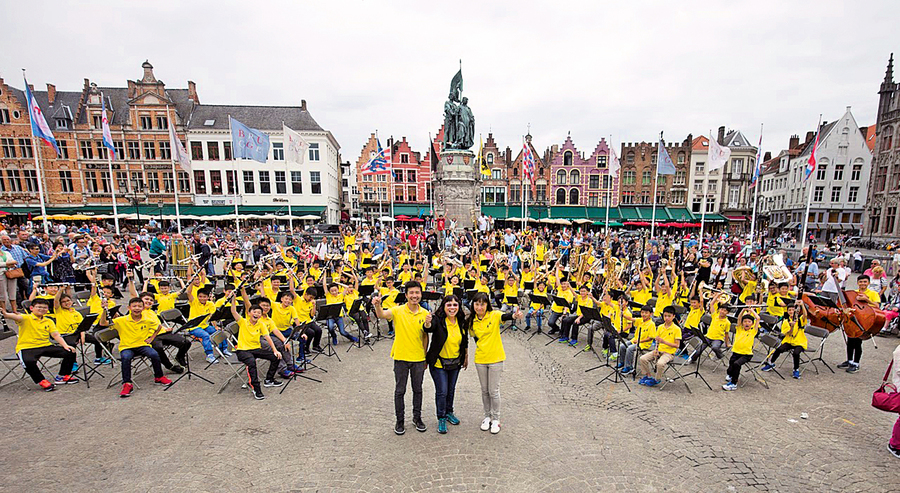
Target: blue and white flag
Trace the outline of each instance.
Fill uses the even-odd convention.
[[[233,118],[231,120],[232,145],[233,153],[235,159],[250,159],[262,163],[266,163],[269,149],[269,136],[263,132],[256,129],[250,128]]]
[[[659,143],[659,147],[657,165],[657,175],[673,175],[677,172],[675,166],[665,147],[664,141],[660,140]]]
[[[105,103],[106,99],[101,94],[102,108],[101,122],[102,132],[102,143],[109,151],[113,159],[117,159],[118,158],[112,138]]]
[[[58,157],[60,152],[55,138],[43,115],[42,111],[37,103],[25,78],[25,88],[31,126],[34,136],[43,140],[48,145],[54,148]]]
[[[379,140],[376,140],[377,146],[377,150],[368,162],[363,165],[361,169],[362,174],[385,174],[392,172],[391,165],[391,159],[390,146],[386,148],[382,148]]]

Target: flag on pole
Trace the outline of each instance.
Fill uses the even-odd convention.
[[[708,171],[711,172],[723,167],[724,167],[729,158],[730,158],[731,152],[730,148],[720,146],[716,140],[711,136],[709,140],[708,159]]]
[[[528,178],[532,187],[532,193],[535,194],[536,190],[535,178],[534,174],[535,164],[534,156],[530,148],[527,143],[523,143],[523,176]]]
[[[436,172],[439,161],[439,155],[436,151],[434,147],[435,143],[431,139],[431,137],[429,133],[430,150],[430,154],[431,168],[432,172]]]
[[[816,157],[818,142],[819,144],[820,129],[817,129],[816,137],[814,143],[807,165],[805,169],[804,181],[808,180],[814,171],[815,172],[817,166]]]
[[[304,160],[304,156],[310,144],[297,132],[283,124],[283,129],[285,141],[285,157],[287,162],[290,163],[302,164]]]
[[[618,175],[620,167],[620,162],[618,157],[613,147],[609,147],[609,166],[608,171],[611,180]]]
[[[235,159],[250,159],[262,163],[266,163],[267,161],[269,146],[269,136],[263,132],[256,129],[250,128],[233,118],[231,118],[231,126],[233,154]]]
[[[170,145],[173,159],[179,164],[183,171],[189,174],[191,173],[191,157],[186,151],[180,140],[175,133],[175,122],[167,114],[169,131]]]
[[[106,102],[106,98],[101,95],[102,107],[101,121],[102,131],[102,143],[109,151],[114,159],[118,158],[112,139],[105,102]]]
[[[385,174],[389,172],[391,156],[389,148],[382,148],[380,144],[380,140],[376,140],[378,149],[374,156],[362,167],[361,174]]]
[[[480,170],[482,175],[486,177],[491,177],[491,171],[489,167],[484,158],[483,149],[484,149],[483,145],[483,141],[480,136],[480,145],[478,154],[478,158],[480,163]]]
[[[659,144],[659,148],[657,164],[657,175],[674,175],[676,171],[675,166],[665,147],[664,142],[660,138]]]
[[[40,138],[48,145],[54,148],[58,157],[60,153],[59,148],[50,128],[45,119],[41,110],[34,97],[26,79],[25,80],[25,88],[30,120],[32,129],[34,136]]]
[[[761,170],[761,164],[762,151],[761,147],[762,139],[762,134],[760,137],[754,170],[749,187],[754,188],[757,184],[758,180]]]

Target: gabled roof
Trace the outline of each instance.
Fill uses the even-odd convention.
[[[864,135],[866,144],[870,151],[870,152],[874,152],[876,140],[876,125],[874,124],[866,128],[866,134]]]
[[[700,135],[692,140],[691,147],[692,151],[708,151],[709,145],[709,139],[702,135]]]
[[[252,128],[263,130],[282,130],[282,123],[292,129],[299,131],[325,131],[313,118],[309,112],[301,107],[287,106],[252,106],[230,105],[198,105],[194,109],[187,127],[192,130],[206,130],[210,129],[223,130],[229,130],[229,116]]]
[[[755,148],[746,137],[738,130],[733,130],[725,135],[724,140],[724,145],[731,148],[739,147],[750,148]]]
[[[824,141],[828,136],[832,129],[836,127],[837,120],[826,124],[821,127],[820,134],[818,139],[820,143]],[[815,143],[815,136],[806,146],[803,150],[798,157],[801,157],[805,155],[810,154]]]

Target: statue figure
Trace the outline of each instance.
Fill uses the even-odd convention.
[[[472,111],[467,105],[468,99],[464,97],[460,100],[463,84],[461,68],[452,80],[450,92],[444,107],[444,144],[447,149],[470,149],[474,144],[474,117]]]
[[[471,148],[474,144],[474,116],[471,110],[467,105],[468,101],[468,97],[463,97],[460,105],[458,109],[458,123],[457,138],[460,148],[466,149]]]
[[[444,144],[446,148],[451,148],[455,147],[457,140],[457,125],[459,109],[457,102],[458,98],[456,91],[451,91],[444,107]]]

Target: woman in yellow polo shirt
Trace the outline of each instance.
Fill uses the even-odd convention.
[[[435,399],[439,433],[447,433],[447,423],[457,425],[461,422],[454,414],[453,405],[456,385],[460,368],[467,368],[468,327],[462,312],[460,299],[454,295],[444,296],[441,304],[435,312],[430,327],[424,327],[426,333],[432,334],[429,348],[426,354],[426,359],[435,387]]]
[[[525,316],[516,308],[515,313],[504,313],[497,311],[492,311],[488,295],[483,293],[476,293],[472,300],[474,314],[472,318],[470,332],[476,342],[475,364],[481,386],[484,411],[485,416],[481,426],[482,431],[490,430],[494,435],[500,432],[500,423],[499,419],[500,403],[499,385],[505,359],[505,354],[500,333],[500,326],[502,322],[516,318],[521,319]]]

